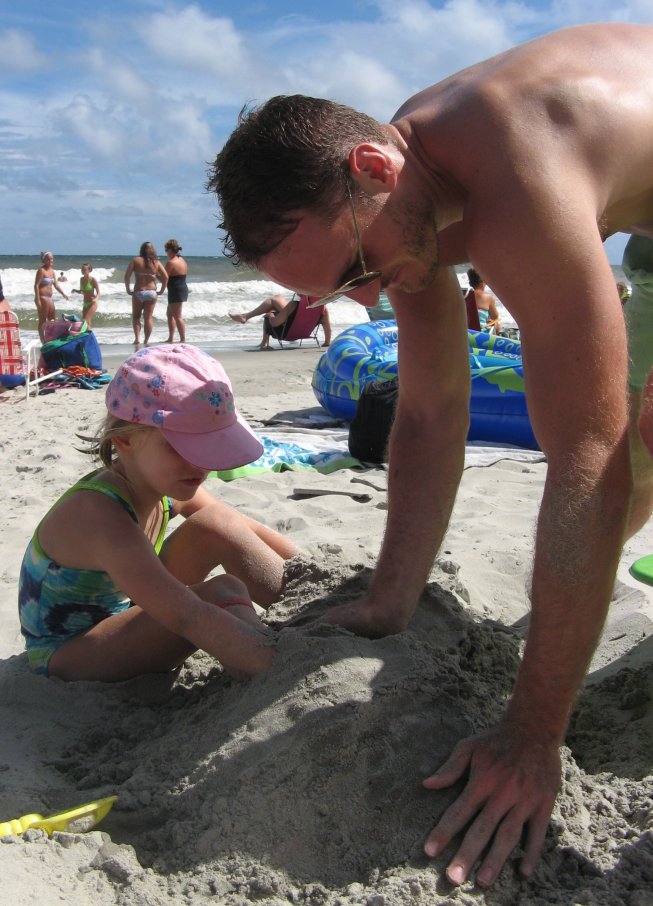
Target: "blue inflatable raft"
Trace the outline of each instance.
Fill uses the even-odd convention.
[[[518,341],[469,330],[470,362],[472,381],[470,405],[471,422],[468,439],[511,444],[531,449],[539,449],[529,420],[526,403],[520,345]],[[367,382],[390,380],[398,376],[397,348],[398,333],[396,321],[378,321],[357,325],[341,332],[321,357],[314,371],[312,386],[317,400],[332,416],[348,420],[353,419],[362,389]]]

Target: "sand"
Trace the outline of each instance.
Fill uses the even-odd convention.
[[[473,886],[450,887],[442,872],[452,851],[431,862],[422,855],[423,840],[456,792],[426,792],[420,781],[442,762],[458,739],[493,722],[509,693],[528,624],[527,588],[535,520],[546,472],[546,463],[505,462],[465,471],[448,534],[409,629],[399,636],[371,641],[334,628],[281,630],[277,657],[270,671],[248,682],[231,681],[207,655],[194,655],[177,675],[144,677],[120,684],[65,683],[33,676],[27,669],[16,611],[16,586],[22,553],[39,518],[89,463],[75,448],[75,431],[86,433],[103,412],[103,391],[61,390],[25,403],[18,390],[0,395],[0,539],[0,821],[34,812],[48,814],[111,794],[120,797],[107,819],[92,833],[46,835],[40,830],[0,841],[0,874],[3,902],[110,906],[181,904],[375,906],[438,904],[640,906],[653,903],[653,635],[653,590],[628,576],[630,562],[653,549],[651,529],[644,529],[624,550],[609,619],[573,718],[563,754],[564,778],[538,872],[530,883],[519,880],[515,855],[490,893]],[[363,591],[374,565],[384,527],[386,473],[381,470],[267,474],[226,484],[210,479],[208,487],[234,506],[290,534],[303,552],[289,564],[287,593],[268,615],[275,627],[299,613],[313,614]],[[303,411],[316,406],[309,382],[319,351],[305,348],[264,354],[230,353],[221,357],[233,380],[239,407],[257,428],[279,411]],[[366,492],[366,502],[340,495],[292,498],[294,487]]]

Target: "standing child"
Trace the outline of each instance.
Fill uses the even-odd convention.
[[[85,262],[81,268],[81,272],[80,285],[79,289],[73,289],[73,293],[83,294],[82,320],[87,324],[88,329],[91,329],[93,316],[97,308],[97,303],[100,297],[100,291],[98,281],[91,273],[93,269],[91,264]]]
[[[71,680],[122,680],[141,673],[170,670],[200,647],[215,657],[236,677],[250,676],[269,667],[273,657],[273,640],[253,609],[251,596],[265,608],[278,598],[283,588],[283,563],[297,551],[292,541],[210,496],[202,485],[211,469],[230,469],[254,461],[262,451],[262,445],[237,412],[229,379],[219,362],[190,345],[180,344],[143,349],[127,359],[106,389],[107,416],[92,449],[104,466],[79,481],[60,498],[37,527],[23,560],[19,586],[19,613],[30,665],[35,672]],[[168,520],[182,514],[186,521],[164,541]],[[207,574],[220,563],[227,573],[205,580]]]

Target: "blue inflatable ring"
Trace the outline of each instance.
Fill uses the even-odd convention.
[[[498,443],[508,443],[532,449],[539,449],[527,413],[520,345],[517,341],[469,330],[470,358],[472,385],[470,404],[471,421],[468,440],[482,440]],[[319,403],[334,417],[349,420],[353,419],[362,389],[367,382],[390,380],[398,376],[397,348],[398,333],[396,321],[378,321],[355,325],[339,334],[318,361],[312,380],[313,391]]]

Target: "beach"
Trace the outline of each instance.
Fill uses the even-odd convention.
[[[197,653],[179,671],[115,684],[61,682],[29,673],[17,616],[17,582],[23,552],[38,522],[61,493],[92,467],[76,435],[89,435],[104,413],[103,390],[63,389],[25,401],[22,389],[0,394],[0,479],[3,501],[0,518],[0,822],[34,812],[47,815],[113,794],[119,798],[102,824],[88,833],[47,834],[36,830],[0,840],[0,875],[5,902],[108,906],[163,906],[214,903],[226,906],[439,906],[444,903],[483,906],[651,906],[653,899],[653,591],[628,575],[631,562],[653,550],[649,524],[624,549],[606,626],[572,719],[563,754],[562,786],[537,872],[531,881],[520,880],[516,852],[491,891],[483,892],[470,881],[454,889],[443,874],[454,847],[433,861],[423,857],[423,841],[457,791],[427,792],[420,783],[442,763],[458,740],[495,722],[510,692],[528,628],[528,588],[535,524],[547,466],[537,454],[466,467],[445,540],[407,632],[373,641],[312,621],[328,607],[362,594],[375,565],[386,517],[387,470],[381,468],[267,472],[227,482],[210,477],[207,488],[239,510],[291,536],[302,552],[287,564],[286,594],[264,617],[280,634],[271,670],[247,682],[233,681],[209,655]],[[262,353],[228,349],[218,355],[233,382],[238,407],[259,434],[309,422],[318,411],[310,380],[321,350],[306,342],[301,348]],[[104,365],[112,374],[128,347],[103,345]]]

